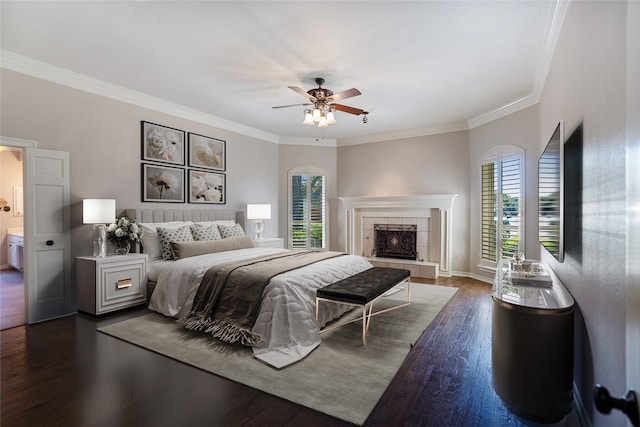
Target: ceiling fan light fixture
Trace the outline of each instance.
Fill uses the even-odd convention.
[[[312,118],[312,114],[310,109],[309,111],[308,109],[304,111],[305,117],[303,124],[308,125],[313,125],[314,123]]]
[[[291,86],[287,87],[308,99],[306,103],[300,104],[284,105],[271,107],[275,109],[280,108],[299,106],[312,106],[303,110],[304,118],[303,125],[312,125],[317,123],[317,127],[324,128],[336,123],[335,112],[340,111],[359,116],[365,114],[363,119],[366,123],[366,115],[368,113],[361,109],[333,103],[336,101],[361,95],[359,89],[353,88],[336,93],[331,90],[322,87],[325,81],[322,77],[318,77],[314,80],[319,87],[305,91],[299,87]]]

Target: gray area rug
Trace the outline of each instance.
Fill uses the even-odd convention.
[[[324,341],[310,355],[301,361],[280,370],[274,368],[252,357],[251,349],[214,342],[205,336],[187,332],[173,319],[154,313],[98,328],[102,332],[218,375],[358,425],[363,424],[395,375],[413,345],[457,290],[456,288],[413,283],[411,287],[411,305],[372,317],[367,337],[367,346],[362,345],[362,326],[359,321],[321,335]],[[380,299],[375,310],[396,304],[406,298],[406,290]],[[362,311],[358,309],[347,315],[357,317]]]

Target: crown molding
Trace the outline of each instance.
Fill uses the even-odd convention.
[[[534,77],[533,92],[520,99],[503,106],[496,109],[472,118],[467,121],[468,128],[471,129],[506,116],[539,103],[541,96],[553,58],[559,36],[569,4],[571,0],[557,0],[554,7],[550,12],[547,18],[547,24],[545,30],[545,38],[543,42],[542,56],[540,60]]]
[[[279,138],[279,143],[283,145],[296,145],[330,147],[337,147],[337,139],[321,138],[299,137],[286,137],[284,136]]]
[[[90,93],[185,119],[190,120],[240,134],[275,143],[279,143],[280,137],[276,135],[208,114],[140,92],[132,90],[45,63],[2,49],[0,53],[0,67],[6,69],[73,88]]]
[[[423,136],[440,134],[461,131],[469,130],[467,123],[463,122],[459,122],[425,128],[404,130],[346,138],[342,138],[338,140],[338,147],[363,144],[375,142],[404,139]]]

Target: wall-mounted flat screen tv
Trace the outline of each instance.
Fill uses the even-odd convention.
[[[538,223],[538,235],[540,244],[560,262],[563,262],[564,252],[564,228],[563,224],[564,208],[563,182],[564,166],[564,124],[562,120],[557,126],[541,155],[538,164],[538,188],[539,192],[538,203],[539,208]]]

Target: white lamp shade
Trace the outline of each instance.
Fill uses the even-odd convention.
[[[305,113],[305,118],[303,122],[303,124],[308,125],[312,125],[314,124],[311,113],[308,109]]]
[[[271,204],[247,204],[247,219],[271,219]]]
[[[330,125],[330,124],[334,124],[336,123],[335,116],[333,111],[329,111],[327,114],[327,119],[326,123]]]
[[[116,201],[112,199],[83,199],[83,224],[105,224],[114,222],[116,214]]]

